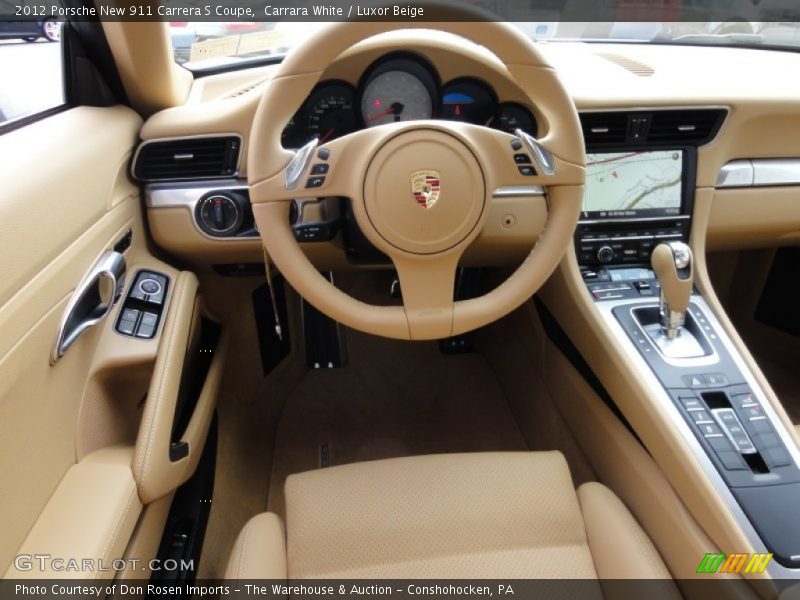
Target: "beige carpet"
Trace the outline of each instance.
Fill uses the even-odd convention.
[[[320,452],[323,445],[330,449],[331,464],[336,465],[384,458],[434,453],[512,450],[527,450],[527,445],[513,417],[495,374],[480,353],[446,357],[440,353],[436,343],[399,342],[348,331],[349,365],[344,369],[310,371],[287,400],[277,432],[269,500],[269,509],[283,515],[283,483],[289,474],[320,468]]]

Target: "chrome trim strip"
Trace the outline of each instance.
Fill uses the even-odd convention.
[[[250,190],[247,182],[242,179],[217,179],[199,182],[169,183],[153,183],[145,186],[145,204],[148,209],[175,208],[184,208],[189,210],[195,228],[203,237],[216,242],[242,242],[252,242],[260,239],[255,237],[214,237],[202,230],[196,220],[196,205],[203,196],[210,192],[217,191],[222,192],[227,191]]]
[[[728,162],[720,169],[715,185],[716,189],[749,187],[786,186],[800,185],[800,158],[783,158],[779,159],[741,159]]]
[[[619,306],[657,305],[656,301],[651,298],[605,301],[595,303],[604,321],[614,335],[616,342],[628,359],[628,363],[645,381],[658,405],[666,414],[694,455],[699,465],[756,552],[768,552],[765,545],[686,421],[663,386],[633,343],[613,313],[613,309]],[[800,467],[800,451],[746,364],[712,310],[701,296],[694,294],[691,299],[703,312],[717,337],[726,349],[748,385],[763,407],[765,414],[770,420],[794,461]],[[797,579],[800,574],[800,569],[789,569],[772,560],[766,572],[779,583],[781,579]]]
[[[609,217],[605,219],[593,219],[579,220],[579,224],[600,224],[623,223],[652,222],[666,221],[683,220],[690,220],[692,215],[680,214],[676,215],[663,217],[622,218]]]
[[[241,134],[235,133],[212,133],[210,134],[168,137],[151,139],[142,141],[137,148],[131,161],[129,170],[131,178],[136,181],[140,181],[144,183],[159,183],[164,182],[187,181],[185,178],[171,178],[151,180],[141,180],[135,176],[134,172],[136,163],[143,148],[149,144],[163,142],[224,137],[236,137],[239,141],[239,147],[236,162],[236,168],[231,177],[238,176],[242,154],[243,142],[243,138]],[[194,180],[208,180],[220,178],[218,176],[212,176],[208,177],[193,177]]]
[[[715,187],[719,188],[726,187],[748,187],[753,185],[754,179],[754,171],[752,161],[746,159],[742,160],[735,160],[723,165],[718,174]]]
[[[796,185],[800,184],[800,159],[753,159],[754,177],[754,186],[765,186]]]
[[[545,195],[545,190],[543,186],[529,185],[531,186],[505,186],[499,187],[494,190],[492,195],[494,198],[517,197],[538,196]]]

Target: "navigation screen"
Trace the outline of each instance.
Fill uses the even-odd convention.
[[[666,216],[679,214],[681,210],[683,150],[666,150],[662,151],[651,151],[587,154],[586,173],[586,185],[583,207],[583,218]]]

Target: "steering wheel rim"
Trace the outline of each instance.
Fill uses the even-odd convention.
[[[534,294],[555,269],[569,244],[579,215],[583,192],[585,154],[577,110],[557,77],[530,40],[508,24],[497,22],[411,23],[407,28],[436,29],[454,34],[490,48],[506,66],[510,75],[547,120],[548,132],[540,142],[551,154],[556,172],[523,178],[513,160],[512,135],[471,124],[441,121],[402,122],[362,130],[331,141],[324,146],[330,153],[327,182],[313,194],[323,196],[350,197],[357,222],[368,239],[391,258],[399,274],[404,303],[402,307],[373,306],[360,302],[335,287],[312,266],[293,235],[288,217],[292,200],[310,194],[286,189],[284,170],[295,154],[281,148],[280,132],[334,59],[351,46],[370,37],[395,29],[391,23],[335,23],[321,31],[287,57],[265,91],[255,117],[250,138],[248,176],[255,220],[268,253],[291,285],[320,311],[354,329],[397,339],[440,339],[483,326],[511,312]],[[482,297],[453,302],[453,282],[460,257],[486,224],[489,204],[497,188],[523,185],[547,186],[548,217],[544,231],[524,262],[504,283]],[[441,186],[437,205],[426,210],[416,205],[412,191],[420,177],[440,180]]]

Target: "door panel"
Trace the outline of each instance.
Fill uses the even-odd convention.
[[[0,351],[0,530],[0,573],[9,566],[65,474],[76,462],[76,431],[82,399],[104,327],[94,327],[81,336],[55,365],[50,366],[50,357],[60,319],[76,285],[104,251],[112,247],[126,231],[139,229],[138,190],[127,177],[127,165],[141,122],[137,115],[124,107],[103,108],[77,107],[0,136],[0,180],[5,185],[0,198]]]

